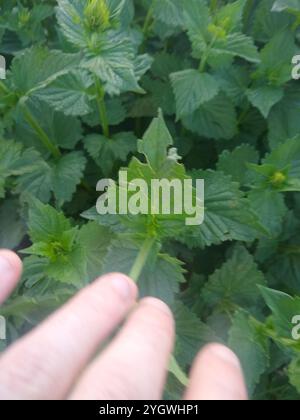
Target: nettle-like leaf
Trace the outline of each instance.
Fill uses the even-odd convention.
[[[277,12],[281,12],[286,10],[290,12],[300,12],[300,4],[299,0],[276,0],[273,6],[272,10]]]
[[[271,149],[278,147],[277,146],[281,143],[289,139],[299,135],[300,125],[298,114],[299,89],[296,85],[288,89],[283,99],[279,103],[275,105],[270,114],[268,120],[269,133],[268,136]]]
[[[183,165],[178,162],[179,157],[174,149],[167,150],[173,144],[173,140],[166,126],[161,113],[159,117],[154,119],[138,146],[138,151],[144,155],[147,163],[143,163],[136,158],[132,159],[128,168],[123,169],[126,173],[129,184],[137,179],[145,181],[150,191],[152,180],[158,180],[177,181],[182,182],[189,178]],[[138,200],[140,208],[136,215],[116,216],[118,223],[124,224],[127,231],[139,233],[145,236],[149,235],[154,235],[157,239],[175,236],[184,229],[187,215],[184,211],[182,214],[162,214],[161,209],[156,209],[157,214],[153,214],[151,199],[151,194],[144,197],[140,189],[140,200]],[[89,216],[100,220],[103,219],[92,212]],[[128,192],[128,200],[137,193],[132,192]],[[147,211],[143,212],[143,205],[147,203]],[[120,184],[118,192],[122,191],[122,187]],[[174,207],[174,198],[171,205]],[[196,191],[193,190],[194,199]],[[148,209],[152,209],[150,215]],[[116,227],[117,231],[120,228]]]
[[[183,26],[184,23],[183,12],[185,6],[185,2],[181,0],[164,0],[162,1],[158,0],[154,0],[153,5],[153,12],[155,17],[163,24],[173,27]]]
[[[68,73],[68,71],[78,65],[80,56],[76,54],[67,54],[57,50],[50,50],[44,47],[37,46],[25,51],[14,59],[11,69],[11,76],[9,80],[19,97],[27,97],[34,93],[35,91],[45,87],[59,76]]]
[[[191,0],[185,8],[185,24],[188,31],[188,34],[193,46],[193,54],[195,58],[203,59],[203,55],[210,63],[221,57],[226,60],[237,56],[254,63],[259,62],[259,56],[256,48],[251,38],[245,35],[241,31],[241,23],[243,11],[246,3],[244,0],[239,0],[230,5],[226,5],[218,11],[217,16],[212,16],[205,0],[198,1],[196,0]]]
[[[258,153],[252,146],[246,144],[245,143],[231,151],[226,150],[219,156],[219,160],[217,165],[217,169],[232,177],[233,181],[238,182],[242,185],[248,185],[251,183],[251,179],[254,175],[250,171],[248,167],[249,163],[257,164],[259,159]]]
[[[300,307],[300,297],[298,296],[294,298],[290,296],[285,293],[271,289],[265,288],[261,288],[261,292],[266,303],[272,313],[272,323],[275,330],[278,336],[284,338],[292,340],[292,332],[295,325],[293,321],[295,317],[299,315]],[[294,342],[295,346],[298,342]]]
[[[82,227],[80,230],[76,227],[72,227],[71,223],[64,215],[48,205],[44,205],[38,201],[35,200],[29,211],[29,236],[33,243],[31,247],[23,251],[24,253],[36,256],[43,261],[43,268],[44,276],[53,280],[73,285],[78,288],[82,287],[85,282],[93,280],[95,276],[100,274],[103,262],[102,258],[106,252],[110,242],[108,231],[104,228],[92,223]]]
[[[208,102],[216,96],[219,90],[217,82],[211,75],[204,73],[200,73],[199,71],[191,69],[176,73],[171,74],[172,83],[176,99],[177,117],[179,118],[195,112],[200,106],[206,102]]]
[[[229,335],[229,345],[235,352],[238,355],[242,365],[247,383],[250,397],[252,397],[256,386],[258,383],[262,374],[266,371],[270,363],[269,346],[268,340],[264,333],[252,318],[251,319],[245,311],[238,311],[234,317],[232,326]]]
[[[0,198],[5,198],[5,184],[7,179],[14,174],[14,167],[20,158],[22,149],[21,145],[16,143],[12,141],[0,139]]]
[[[62,112],[56,111],[43,101],[30,98],[26,104],[26,106],[34,120],[39,122],[40,128],[49,139],[51,139],[52,144],[63,149],[69,150],[73,150],[82,137],[82,127],[80,121],[74,117],[64,115]],[[49,154],[48,148],[41,142],[40,135],[40,131],[35,129],[36,127],[31,125],[21,111],[17,116],[16,139],[23,143],[28,147],[34,147],[44,154]]]
[[[139,87],[138,82],[142,75],[148,70],[151,65],[152,61],[149,56],[145,55],[141,56],[137,55],[136,48],[130,37],[118,29],[120,25],[120,16],[126,0],[121,1],[111,0],[90,0],[87,2],[83,0],[77,0],[73,3],[68,0],[59,0],[57,11],[57,18],[62,31],[69,41],[79,49],[84,51],[84,55],[81,64],[82,67],[88,70],[99,78],[106,92],[111,95],[117,95],[125,91],[131,91],[143,94],[143,90]],[[72,96],[72,89],[69,95]]]
[[[192,177],[205,180],[205,216],[204,223],[200,226],[186,231],[180,240],[185,242],[189,246],[196,246],[203,247],[228,241],[235,240],[250,242],[258,236],[266,234],[266,232],[260,223],[257,215],[250,207],[250,203],[239,188],[239,184],[231,180],[231,177],[226,176],[221,172],[210,171],[194,171]]]
[[[279,192],[299,191],[300,183],[299,158],[300,160],[300,148],[299,137],[288,140],[276,148],[264,159],[262,165],[249,165],[249,167],[255,171],[258,175],[255,186],[264,189],[270,188]]]
[[[260,295],[258,285],[263,285],[265,282],[263,274],[259,271],[253,258],[244,247],[237,247],[234,251],[232,257],[218,270],[211,276],[202,291],[202,297],[207,305],[221,311],[231,311],[238,307],[246,308],[250,309],[257,306]]]
[[[235,108],[229,99],[222,93],[211,100],[202,105],[193,113],[183,118],[182,122],[185,127],[198,135],[209,138],[220,139],[231,139],[237,132],[237,118]]]
[[[34,150],[27,149],[19,161],[15,171],[20,176],[17,182],[17,187],[20,193],[29,193],[43,202],[48,203],[51,197],[52,192],[57,201],[62,204],[71,200],[76,189],[83,177],[83,173],[86,165],[86,159],[82,152],[72,152],[63,156],[58,160],[45,161],[41,155]]]
[[[95,134],[92,134],[86,137],[84,141],[85,147],[88,152],[102,170],[104,174],[109,175],[117,161],[125,162],[129,154],[135,152],[137,148],[137,139],[133,133],[126,132],[124,133],[119,133],[115,136],[109,139],[103,136]]]

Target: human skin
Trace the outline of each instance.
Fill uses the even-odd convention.
[[[84,289],[34,330],[11,346],[0,358],[0,400],[54,400],[58,399],[83,400],[152,400],[161,399],[166,379],[168,362],[173,348],[175,327],[171,310],[160,300],[153,298],[138,299],[138,288],[130,278],[121,274],[113,273],[100,278]],[[218,344],[209,344],[198,354],[191,370],[189,385],[185,391],[184,400],[247,400],[247,393],[239,360],[228,348]],[[0,305],[6,300],[19,281],[23,265],[17,255],[10,251],[0,249]],[[122,326],[113,340],[99,353],[99,347],[122,323]]]

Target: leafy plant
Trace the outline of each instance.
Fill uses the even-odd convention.
[[[177,324],[177,340],[165,394],[167,398],[179,398],[193,359],[201,346],[210,341],[226,342],[239,356],[244,369],[250,396],[254,399],[298,399],[300,391],[300,343],[293,336],[293,318],[300,314],[300,199],[300,155],[299,82],[292,80],[292,59],[299,49],[300,2],[295,0],[59,0],[2,0],[0,8],[0,52],[7,60],[7,78],[0,83],[0,246],[18,250],[24,258],[24,274],[18,289],[0,312],[8,318],[9,344],[99,275],[112,271],[122,271],[138,281],[141,294],[160,297],[172,307]],[[104,178],[118,179],[120,169],[126,172],[129,181],[139,177],[149,185],[153,179],[205,180],[205,220],[201,226],[185,226],[186,215],[99,215],[96,209],[98,180]]]

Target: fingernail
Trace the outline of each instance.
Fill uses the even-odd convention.
[[[148,298],[143,299],[142,304],[144,304],[152,306],[168,315],[168,316],[173,317],[173,315],[170,308],[162,301],[158,299],[150,297]]]
[[[115,275],[112,275],[112,279],[111,281],[114,288],[124,299],[129,299],[134,297],[137,293],[137,288],[133,281],[129,279],[129,278],[123,275],[119,274]]]
[[[227,364],[229,364],[239,369],[241,369],[241,365],[239,360],[237,356],[227,347],[222,345],[214,345],[216,346],[212,346],[211,351],[212,351],[214,355]]]

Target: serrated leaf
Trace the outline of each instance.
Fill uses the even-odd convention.
[[[211,100],[218,94],[219,88],[217,81],[212,76],[207,73],[200,73],[199,71],[191,69],[192,70],[186,70],[176,73],[170,75],[176,99],[177,119],[190,114],[197,110],[199,106]]]
[[[197,354],[204,345],[217,340],[215,333],[211,330],[209,326],[203,323],[191,309],[184,305],[183,305],[181,301],[177,301],[173,307],[173,310],[176,323],[176,348],[175,352],[177,360],[179,360],[182,366],[190,366]]]
[[[237,125],[236,112],[234,107],[230,101],[223,94],[219,94],[217,97],[199,107],[197,111],[190,115],[183,118],[182,121],[186,128],[204,137],[216,139],[230,139],[237,133]]]
[[[249,182],[251,178],[251,176],[247,170],[247,163],[257,163],[259,158],[258,152],[251,146],[246,144],[245,143],[231,151],[226,150],[219,156],[219,160],[217,165],[217,169],[224,172],[226,174],[232,176],[233,181],[238,182],[242,185]]]
[[[219,244],[226,241],[236,240],[250,242],[256,237],[267,233],[259,223],[258,217],[250,207],[249,201],[245,197],[245,196],[239,189],[239,184],[232,181],[231,178],[220,172],[209,171],[204,172],[200,171],[193,172],[193,179],[204,179],[205,183],[205,214],[204,223],[197,228],[186,232],[182,239],[188,246],[198,246],[203,247],[215,244]]]
[[[243,311],[238,311],[235,316],[229,335],[229,345],[238,356],[241,362],[247,383],[250,396],[252,396],[256,386],[258,383],[262,374],[266,371],[269,365],[269,350],[268,339],[259,329],[251,318]]]
[[[86,149],[90,155],[95,161],[99,167],[103,170],[104,174],[109,176],[117,160],[118,161],[125,162],[129,154],[136,151],[136,146],[137,142],[136,138],[134,134],[129,132],[125,133],[119,133],[111,138],[109,139],[103,136],[95,134],[92,134],[86,137],[84,142]]]
[[[43,101],[38,100],[36,97],[28,100],[26,104],[31,113],[54,144],[68,150],[73,150],[76,145],[82,137],[82,127],[80,121],[74,117],[64,115],[62,112],[56,111]],[[39,138],[36,133],[26,121],[21,113],[17,119],[16,138],[28,147],[33,146],[44,153],[48,151],[42,146]]]
[[[300,393],[300,358],[299,356],[295,356],[293,360],[289,366],[288,371],[289,380],[291,384],[292,385],[296,388],[299,393]],[[300,3],[299,5],[299,10],[300,8]]]
[[[272,107],[282,99],[284,95],[284,91],[282,88],[278,87],[265,86],[261,86],[256,88],[252,88],[247,92],[247,96],[252,105],[258,108],[264,117],[267,118]]]
[[[261,292],[264,299],[267,305],[272,312],[272,318],[275,329],[279,337],[286,338],[292,340],[292,331],[295,326],[293,322],[294,317],[300,315],[300,297],[296,297],[294,298],[282,292],[262,287],[261,286]]]
[[[143,141],[140,141],[138,147],[138,151],[146,156],[147,160],[150,165],[155,171],[159,171],[167,157],[167,148],[173,144],[173,140],[170,134],[168,129],[165,124],[162,114],[160,113],[158,117],[153,120],[150,126],[143,137]]]
[[[15,58],[12,64],[11,73],[11,80],[17,92],[18,92],[23,96],[28,96],[31,92],[44,87],[61,75],[67,73],[79,63],[79,56],[76,54],[66,54],[58,50],[48,50],[46,47],[33,47]]]
[[[172,26],[182,26],[184,22],[183,15],[184,4],[182,0],[155,0],[153,5],[154,11],[154,16],[160,21],[167,25]]]
[[[285,10],[292,11],[300,11],[300,1],[298,0],[276,0],[273,6],[272,10],[276,12],[281,12]]]
[[[166,302],[170,304],[174,301],[175,295],[179,290],[180,283],[185,282],[184,278],[182,265],[179,261],[164,254],[159,254],[155,260],[155,265],[150,258],[144,268],[139,280],[140,297],[149,296],[158,297]],[[130,272],[140,250],[135,244],[129,241],[125,237],[123,243],[121,238],[119,239],[115,246],[111,248],[106,258],[105,265],[103,271],[104,273],[113,272],[121,272],[129,275]]]
[[[12,141],[0,139],[0,198],[4,198],[5,194],[5,183],[7,178],[14,174],[14,166],[18,161],[21,155],[22,147],[21,145],[16,143]]]
[[[259,217],[261,223],[268,230],[272,237],[276,237],[280,233],[283,220],[287,213],[288,209],[284,202],[284,198],[281,194],[276,191],[265,189],[255,189],[250,192],[248,196],[251,206],[256,212]]]
[[[83,116],[91,112],[92,110],[89,99],[88,90],[93,83],[92,78],[86,70],[77,70],[61,76],[51,83],[44,89],[36,93],[35,96],[45,101],[56,110],[62,112],[66,115],[75,116]]]
[[[299,135],[300,129],[300,124],[298,108],[299,95],[299,91],[296,86],[295,88],[288,90],[288,91],[282,101],[275,105],[270,114],[268,118],[269,134],[269,142],[272,149],[276,147],[281,143],[287,140]]]
[[[260,295],[258,285],[265,284],[264,276],[257,266],[253,258],[244,247],[237,247],[234,251],[232,256],[223,264],[221,268],[211,275],[202,292],[202,298],[209,307],[217,308],[224,311],[233,309],[236,305],[241,307],[250,309],[257,306]]]
[[[26,233],[25,223],[21,218],[19,212],[19,204],[17,200],[13,199],[9,199],[0,205],[0,249],[14,249],[19,246]]]

